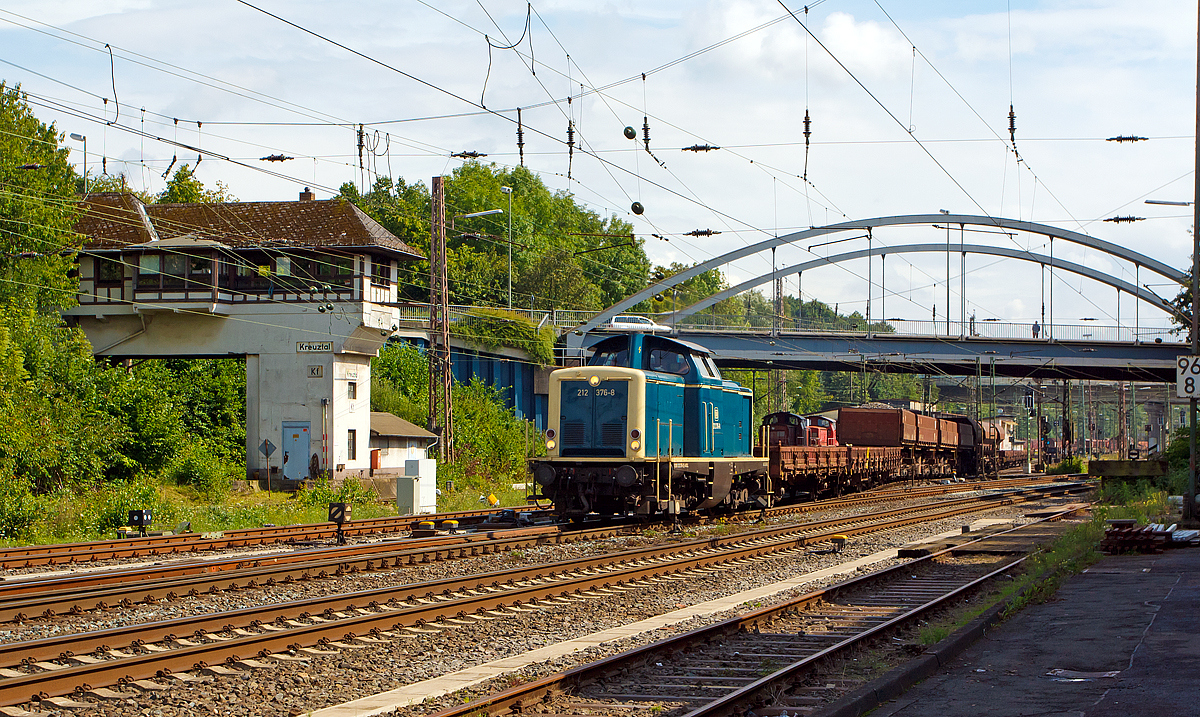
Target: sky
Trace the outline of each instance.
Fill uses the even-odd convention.
[[[1191,200],[1195,165],[1197,7],[1179,0],[965,0],[958,2],[827,0],[785,7],[777,0],[735,0],[636,2],[411,0],[342,2],[259,0],[0,0],[0,78],[28,92],[36,114],[65,133],[86,134],[88,170],[124,173],[135,188],[161,192],[168,174],[186,161],[208,186],[221,182],[241,201],[292,201],[306,185],[327,199],[345,182],[369,183],[379,174],[426,182],[463,162],[451,154],[471,150],[502,166],[517,165],[516,108],[522,108],[526,167],[599,214],[630,220],[654,264],[695,263],[764,239],[827,224],[883,216],[948,212],[1033,221],[1094,236],[1186,270],[1191,254],[1192,208],[1144,204],[1144,199]],[[1170,326],[1166,314],[1093,280],[1014,259],[970,254],[965,277],[967,316],[1025,323],[1043,319],[1042,304],[1051,299],[1054,322]],[[946,241],[946,231],[924,226],[876,229],[873,244],[899,248],[885,261],[860,259],[787,277],[783,291],[862,313],[871,294],[876,318],[945,319],[946,256],[902,253],[904,244]],[[1172,297],[1178,292],[1164,277],[1092,249],[1058,239],[1053,254]],[[864,247],[867,239],[851,234],[784,245],[775,254],[777,268]],[[1045,235],[971,233],[965,242],[1050,253]],[[772,271],[771,256],[765,253],[724,267],[731,285]],[[959,258],[953,257],[950,282],[953,318],[960,316]],[[650,126],[652,155],[622,134],[628,125],[641,134],[644,121]],[[357,127],[365,128],[364,169],[358,166]],[[573,157],[566,150],[568,120],[577,130]],[[83,144],[67,139],[75,163],[84,162]],[[1009,105],[1015,114],[1016,154],[1009,135]],[[696,143],[721,147],[706,153],[681,150]],[[1113,216],[1145,217],[1137,222],[1103,222]],[[294,158],[281,163],[260,160],[274,153]],[[811,117],[810,144],[803,137],[805,113]],[[1137,142],[1105,141],[1116,136],[1147,137]]]

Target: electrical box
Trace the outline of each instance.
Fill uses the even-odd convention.
[[[437,507],[436,474],[437,462],[433,459],[410,459],[405,461],[404,475],[397,476],[396,495],[397,512],[402,515],[436,513]]]

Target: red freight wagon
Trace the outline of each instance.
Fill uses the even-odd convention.
[[[917,442],[918,436],[917,415],[909,411],[893,408],[860,408],[840,408],[838,416],[838,439],[841,444],[859,446],[906,446]],[[936,442],[936,426],[933,434]]]
[[[938,428],[937,421],[934,417],[917,414],[916,417],[918,433],[917,439],[917,443],[921,445],[932,446],[936,446],[938,442]]]
[[[950,420],[942,419],[938,419],[939,437],[939,445],[942,447],[957,448],[959,444],[959,427],[957,422]]]

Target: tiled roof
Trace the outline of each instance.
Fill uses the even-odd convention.
[[[371,433],[383,436],[415,437],[426,438],[436,438],[436,435],[414,424],[391,413],[372,411],[370,417],[370,429]]]
[[[151,225],[161,240],[188,234],[218,241],[235,248],[282,246],[297,248],[369,248],[410,260],[423,258],[422,254],[393,235],[350,202],[342,199],[304,201],[166,204],[142,205]],[[101,193],[89,195],[81,204],[81,216],[74,230],[88,237],[84,243],[85,250],[119,249],[154,239],[139,212],[140,201],[128,194]]]

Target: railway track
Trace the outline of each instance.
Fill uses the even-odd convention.
[[[288,660],[304,653],[328,654],[331,650],[401,639],[425,632],[532,610],[552,609],[569,601],[602,600],[652,581],[678,580],[730,569],[796,551],[837,534],[854,535],[986,510],[1001,505],[1089,489],[1084,484],[1063,484],[883,511],[855,517],[776,527],[738,535],[589,557],[468,577],[360,592],[45,639],[0,645],[0,705],[16,705],[35,698],[58,700],[69,694],[94,692],[118,684],[147,690],[162,687],[151,678],[194,680],[186,671],[215,672],[262,667],[267,659]]]
[[[338,535],[337,526],[330,523],[317,523],[242,529],[201,533],[183,533],[167,536],[140,537],[75,543],[24,546],[0,549],[0,568],[9,569],[158,556],[167,556],[306,541],[334,540]],[[418,516],[396,516],[348,521],[343,526],[343,536],[350,537],[395,534],[409,532],[420,522],[426,520],[458,520],[470,523],[480,522],[496,513],[496,509],[451,512]],[[521,506],[514,509],[521,512],[539,510],[534,506]]]
[[[772,715],[805,713],[828,702],[826,684],[806,684],[806,676],[822,663],[903,627],[1012,571],[1023,563],[1025,558],[1012,559],[1000,565],[938,564],[939,553],[831,586],[782,603],[757,610],[525,684],[436,713],[433,717],[461,717],[530,712],[557,714],[631,714],[630,710],[688,717],[723,717],[744,714]]]
[[[537,545],[611,537],[621,531],[621,526],[590,527],[546,526],[440,536],[410,540],[378,542],[258,556],[187,561],[65,575],[44,579],[33,578],[0,582],[0,622],[21,621],[95,609],[177,599],[202,594],[272,585],[316,578],[382,570],[519,549]],[[819,510],[831,510],[866,504],[933,496],[964,489],[958,484],[859,495],[818,502],[773,507],[764,512],[768,518]],[[760,511],[749,511],[746,516],[758,516]]]
[[[64,544],[23,546],[0,549],[0,569],[8,570],[44,566],[59,566],[127,559],[188,556],[202,553],[270,545],[294,545],[298,543],[334,540],[338,533],[335,525],[328,523],[242,529],[205,533],[184,533],[168,536],[143,537]],[[1002,488],[1044,482],[1048,479],[1005,478],[993,481],[910,487],[892,487],[855,496],[782,506],[774,509],[794,513],[891,499],[895,496],[919,497],[963,490]],[[457,520],[466,528],[483,522],[496,514],[495,508],[449,512],[418,516],[398,516],[350,521],[343,525],[343,534],[350,538],[409,533],[422,521],[434,521],[437,525],[446,520]],[[510,509],[517,513],[530,513],[542,510],[536,506],[518,506]]]

